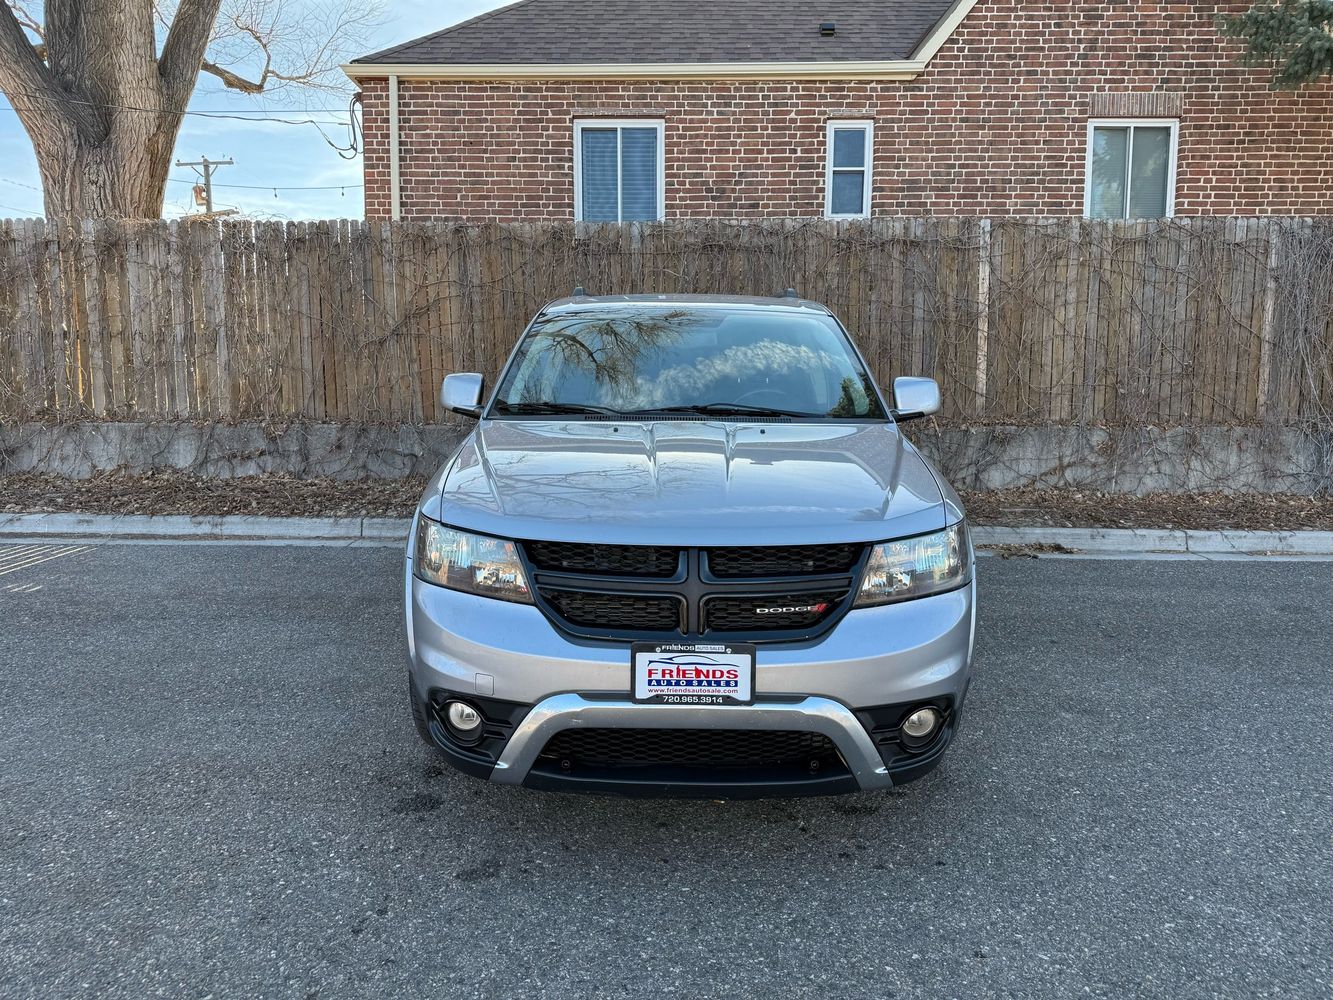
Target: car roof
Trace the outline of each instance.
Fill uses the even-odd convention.
[[[572,313],[585,311],[593,313],[620,306],[676,308],[685,307],[701,309],[736,310],[764,309],[813,312],[831,316],[831,311],[821,303],[792,296],[762,296],[675,294],[631,294],[627,295],[578,295],[561,298],[548,303],[541,311],[543,315]]]

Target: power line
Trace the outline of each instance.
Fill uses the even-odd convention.
[[[246,117],[252,113],[183,111],[177,112],[166,112],[160,109],[88,101],[67,96],[53,97],[26,90],[21,92],[29,99],[124,111],[199,117],[214,120],[233,120],[245,122],[271,122],[292,125],[309,125],[315,127],[326,143],[343,159],[352,159],[359,154],[359,123],[353,109],[360,100],[359,95],[353,97],[346,112],[348,120],[322,121],[311,119],[292,119],[277,117]],[[349,143],[346,147],[340,146],[324,133],[324,127],[346,127],[349,133]],[[11,110],[13,97],[10,92]]]
[[[195,115],[228,115],[232,116],[288,114],[342,114],[346,112],[346,108],[290,108],[286,109],[195,109],[179,113]],[[102,107],[118,107],[122,110],[142,111],[148,113],[167,113],[151,109],[112,105],[95,105]],[[7,111],[17,113],[17,109],[10,105],[0,105],[0,111]],[[74,103],[89,104],[93,102],[71,101]],[[39,97],[33,93],[34,98]]]
[[[5,204],[0,204],[0,209],[4,209],[21,213],[26,216],[31,216],[35,217],[42,216],[44,212]]]
[[[260,118],[245,117],[249,115],[259,114],[270,115],[270,112],[253,112],[235,111],[223,112],[186,110],[178,112],[170,112],[154,108],[89,101],[67,96],[53,97],[30,91],[20,91],[26,98],[54,103],[65,103],[98,108],[156,114],[164,114],[244,121],[268,121],[291,125],[343,126],[347,124],[345,120],[327,121],[318,121],[311,119],[291,119],[273,116]],[[294,114],[307,113],[300,110],[292,110]],[[16,111],[11,104],[5,110]],[[309,113],[326,113],[321,110]],[[344,113],[340,111],[330,111],[329,113]]]
[[[218,188],[229,188],[255,190],[309,191],[328,190],[339,190],[363,188],[365,184],[340,184],[317,186],[298,186],[278,184],[274,185],[253,185],[216,183],[211,186]],[[193,180],[182,178],[168,178],[169,182],[178,183],[195,184]]]
[[[249,190],[278,191],[317,191],[359,189],[364,188],[364,183],[356,183],[310,186],[286,185],[255,185],[212,183],[213,188],[228,188]],[[0,181],[42,194],[42,188],[8,178],[0,177]],[[168,178],[169,182],[194,186],[198,180],[185,178]]]

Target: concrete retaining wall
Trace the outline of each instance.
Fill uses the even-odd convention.
[[[31,423],[0,429],[0,470],[50,472],[83,479],[99,471],[118,468],[137,474],[162,469],[186,470],[205,476],[231,477],[270,473],[286,473],[303,477],[326,476],[336,478],[400,478],[412,475],[429,476],[454,449],[469,427],[464,424],[378,426],[302,423],[271,429],[256,424],[92,422],[54,426]]]
[[[1105,428],[1072,426],[929,428],[908,425],[909,436],[934,459],[955,486],[964,490],[1022,486],[1071,487],[1136,494],[1211,490],[1270,493],[1289,492],[1309,494],[1333,489],[1333,433],[1285,427],[1241,427]]]
[[[1129,493],[1214,489],[1261,492],[1318,492],[1333,489],[1333,434],[1288,428],[1228,427],[1110,429],[1063,426],[1025,427],[942,427],[921,423],[907,425],[909,435],[959,488],[972,489],[1036,485],[1073,487]],[[0,472],[39,471],[85,478],[98,471],[120,468],[136,473],[172,468],[220,478],[274,472],[305,476],[398,478],[410,475],[429,475],[451,453],[468,428],[467,424],[376,426],[301,423],[277,429],[251,425],[90,422],[55,426],[32,423],[0,428]]]

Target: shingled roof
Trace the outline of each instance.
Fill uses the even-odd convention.
[[[392,64],[515,65],[843,62],[909,59],[931,30],[954,4],[952,0],[737,0],[523,0],[451,27],[358,59],[354,63]],[[837,32],[829,38],[820,34],[820,24],[833,21]]]

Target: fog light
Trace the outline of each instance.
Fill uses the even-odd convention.
[[[469,704],[459,701],[449,701],[446,707],[446,716],[449,727],[456,735],[465,739],[474,738],[479,735],[482,722],[482,717],[478,711]]]
[[[903,723],[901,729],[903,735],[913,741],[920,742],[927,740],[934,734],[940,722],[940,714],[935,708],[925,707],[912,712]]]

